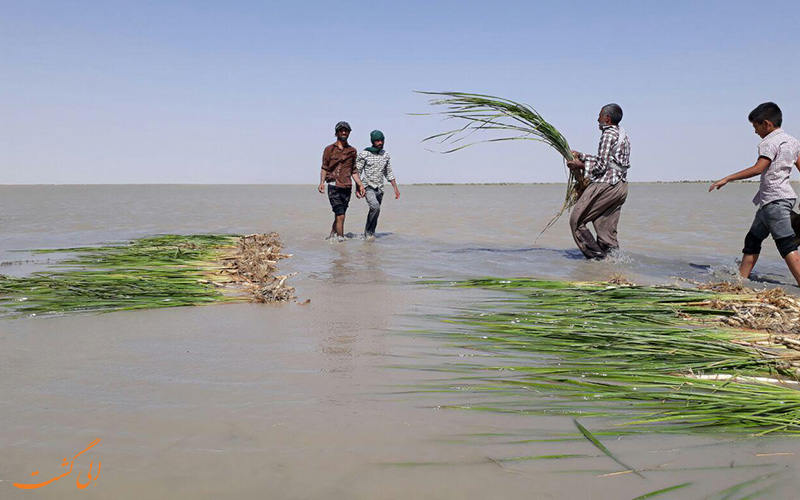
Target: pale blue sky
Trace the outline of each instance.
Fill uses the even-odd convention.
[[[448,127],[434,118],[407,115],[430,110],[425,98],[412,90],[452,90],[493,94],[532,104],[581,151],[595,150],[599,133],[595,121],[599,107],[614,100],[625,109],[624,124],[632,140],[632,181],[717,178],[753,163],[758,139],[745,117],[758,103],[772,99],[784,109],[784,129],[800,137],[798,4],[794,2],[688,1],[573,2],[447,1],[433,2],[79,1],[0,1],[0,183],[316,183],[323,146],[333,141],[333,125],[345,119],[354,127],[351,143],[359,149],[367,146],[371,129],[383,129],[399,182],[560,182],[566,178],[558,154],[536,143],[489,143],[446,156],[427,152],[420,139]]]

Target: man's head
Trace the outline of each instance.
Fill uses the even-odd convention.
[[[346,143],[349,137],[351,130],[350,125],[345,121],[341,121],[336,124],[335,129],[335,134],[338,140],[344,143]]]
[[[622,107],[615,103],[611,103],[602,107],[599,113],[598,122],[600,128],[611,125],[617,125],[621,122],[623,115]]]
[[[754,128],[755,133],[762,138],[766,137],[770,133],[778,128],[782,125],[782,113],[778,105],[772,102],[767,102],[761,104],[751,111],[748,118]]]
[[[385,141],[385,137],[383,133],[379,130],[373,130],[370,134],[370,139],[372,146],[378,149],[383,149]]]

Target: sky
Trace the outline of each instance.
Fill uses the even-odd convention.
[[[219,183],[252,184],[316,184],[323,148],[334,141],[334,123],[346,119],[353,127],[350,143],[359,149],[369,146],[369,131],[382,129],[399,183],[468,182],[564,182],[567,176],[559,154],[544,145],[524,140],[480,145],[447,155],[431,151],[438,146],[420,141],[450,127],[438,117],[414,114],[436,111],[416,90],[473,92],[500,96],[532,105],[568,139],[573,150],[596,152],[599,135],[596,120],[600,107],[609,102],[620,103],[632,148],[630,181],[712,180],[754,164],[758,140],[746,116],[760,102],[773,101],[782,106],[786,132],[800,137],[800,32],[797,28],[800,6],[797,2],[689,1],[416,1],[373,2],[171,1],[0,1],[0,184]]]

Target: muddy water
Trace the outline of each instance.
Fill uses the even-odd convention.
[[[711,195],[699,184],[633,184],[619,230],[624,254],[609,262],[586,262],[574,248],[564,218],[536,241],[537,235],[560,205],[564,186],[403,186],[401,200],[385,199],[376,241],[351,238],[339,244],[324,241],[331,217],[326,199],[311,186],[142,186],[0,187],[0,272],[20,275],[47,264],[46,258],[15,250],[97,244],[162,233],[279,231],[292,258],[282,262],[282,270],[300,272],[291,282],[308,305],[257,306],[247,304],[0,321],[0,498],[483,498],[520,495],[536,498],[628,498],[691,480],[691,493],[675,492],[673,498],[698,498],[745,480],[781,470],[771,498],[794,498],[800,442],[788,438],[735,439],[730,436],[643,436],[610,439],[606,444],[629,465],[648,470],[643,479],[631,474],[603,476],[622,469],[585,441],[536,441],[574,430],[571,417],[537,417],[440,408],[473,402],[472,394],[423,392],[432,381],[444,380],[458,388],[456,376],[439,370],[446,362],[480,355],[423,330],[446,331],[438,318],[485,299],[482,292],[433,289],[416,283],[419,277],[528,276],[572,280],[604,279],[617,272],[640,284],[674,283],[674,277],[705,281],[730,274],[752,215],[752,184],[731,185]],[[757,268],[759,280],[791,283],[791,277],[769,242]],[[102,441],[75,459],[71,475],[30,492],[11,483],[40,483],[66,472],[61,460],[73,457],[98,437]],[[354,199],[345,228],[354,234],[364,227],[366,203]],[[502,462],[504,458],[561,454],[591,455],[581,458]],[[102,463],[100,477],[83,490],[91,462],[95,470]]]

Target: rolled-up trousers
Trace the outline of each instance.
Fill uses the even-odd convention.
[[[610,250],[618,248],[617,227],[622,206],[626,200],[628,188],[627,182],[619,182],[614,185],[599,182],[590,184],[573,207],[570,219],[570,228],[574,239],[578,247],[587,258],[604,258]],[[593,224],[597,237],[593,235],[587,227],[589,223]]]

